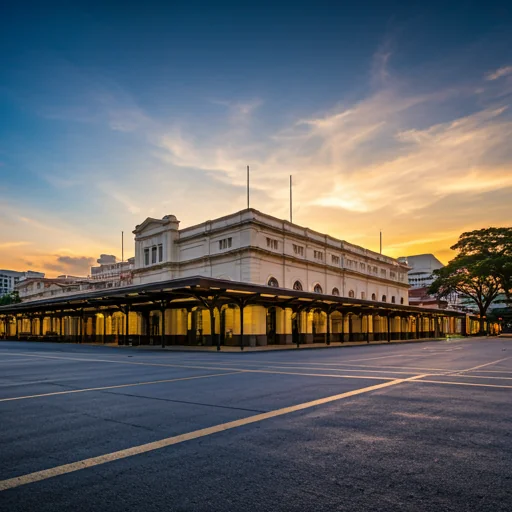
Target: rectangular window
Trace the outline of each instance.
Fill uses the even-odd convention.
[[[232,239],[230,236],[229,238],[223,239],[219,241],[219,248],[220,250],[224,250],[232,247]]]
[[[360,270],[361,272],[365,272],[366,270],[366,264],[361,262],[360,265]]]
[[[386,275],[387,273],[385,269],[381,269],[380,271],[381,277],[386,278]]]
[[[274,250],[278,250],[278,240],[267,237],[266,239],[267,243],[267,248]]]
[[[293,243],[293,248],[294,254],[301,256],[304,256],[304,248],[305,247],[294,244]]]
[[[340,265],[340,257],[336,255],[331,255],[332,264],[338,266]]]
[[[323,261],[323,252],[321,251],[314,250],[314,258],[320,261]]]
[[[158,261],[161,262],[163,261],[163,246],[164,245],[160,244],[158,246]]]
[[[157,248],[158,247],[154,246],[151,249],[151,263],[153,264],[157,263]]]
[[[373,274],[376,275],[378,274],[378,270],[376,266],[374,266],[372,270],[373,270]]]
[[[392,271],[390,271],[390,279],[396,280],[396,273]]]
[[[150,262],[149,255],[149,248],[145,248],[144,251],[144,265],[147,266],[148,266]]]

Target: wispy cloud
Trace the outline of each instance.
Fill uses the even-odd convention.
[[[31,244],[31,242],[27,241],[14,241],[12,242],[4,242],[0,243],[0,249],[8,249],[25,246]]]
[[[499,79],[499,78],[507,76],[512,74],[512,66],[503,66],[494,71],[489,73],[485,76],[486,80],[491,81]]]
[[[139,214],[142,208],[138,205],[136,200],[134,200],[124,191],[126,187],[125,187],[124,183],[118,183],[106,180],[95,182],[95,187],[108,197],[114,200],[125,207],[128,212],[132,214]],[[136,191],[133,191],[133,195],[137,197]]]

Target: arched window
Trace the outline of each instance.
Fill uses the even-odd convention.
[[[350,290],[348,294],[349,299],[350,298],[354,298],[355,296],[355,294],[353,290]]]
[[[302,291],[303,289],[303,287],[300,281],[295,281],[293,285],[293,289],[298,291]]]
[[[319,293],[321,294],[323,293],[322,286],[321,288],[320,284],[316,284],[314,287],[314,291],[315,293]]]
[[[376,301],[376,295],[374,292],[371,297],[372,302],[373,301]]]
[[[392,296],[391,298],[391,302],[394,303],[395,303],[395,296]]]
[[[383,295],[382,298],[381,302],[382,300],[382,302],[386,302],[386,295]]]
[[[271,287],[279,287],[279,284],[276,278],[272,277],[270,277],[268,281],[267,285]]]
[[[334,289],[333,287],[332,294],[332,295],[337,296],[341,295],[340,294],[339,289],[335,287]]]
[[[400,300],[400,302],[403,306],[404,302],[404,300],[403,296]]]

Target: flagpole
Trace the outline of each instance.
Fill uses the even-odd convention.
[[[293,197],[292,192],[292,175],[290,175],[290,223],[294,222],[293,221],[293,216],[292,201]]]
[[[247,209],[249,209],[250,205],[250,180],[249,169],[249,165],[247,165]]]

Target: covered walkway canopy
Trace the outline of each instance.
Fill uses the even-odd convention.
[[[6,339],[39,339],[128,344],[195,345],[216,345],[219,350],[222,344],[243,346],[274,344],[360,341],[364,342],[399,339],[417,339],[452,334],[466,334],[465,314],[458,312],[371,301],[197,276],[192,277],[79,294],[69,295],[0,307],[0,333]]]

